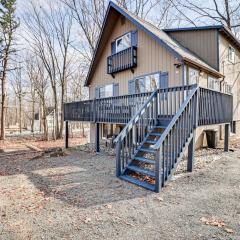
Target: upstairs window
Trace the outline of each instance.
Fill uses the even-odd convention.
[[[235,61],[235,49],[230,45],[229,44],[228,54],[228,58],[231,63],[234,63]]]
[[[211,76],[208,76],[208,88],[216,91],[220,91],[220,81],[217,79]]]
[[[138,33],[136,29],[135,31],[131,31],[121,36],[114,40],[111,44],[111,55],[112,55],[116,53],[120,52],[131,47],[131,46],[135,46],[136,48],[138,41]]]
[[[131,47],[131,32],[128,33],[122,36],[117,39],[116,40],[116,53],[124,50],[130,47]]]

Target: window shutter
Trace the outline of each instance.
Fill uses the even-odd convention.
[[[129,80],[128,85],[128,93],[130,94],[134,94],[135,92],[135,79],[131,80]]]
[[[160,74],[160,78],[159,87],[162,88],[167,88],[169,85],[169,81],[168,72],[163,72],[161,73]]]
[[[169,84],[169,77],[168,72],[161,72],[160,74],[160,78],[159,87],[162,88],[168,88]],[[162,100],[165,99],[166,101],[167,97],[167,94],[164,94],[165,96],[166,97],[162,96],[161,98]]]
[[[95,98],[98,99],[100,98],[100,94],[99,89],[97,86],[95,89]]]
[[[116,53],[116,41],[113,41],[111,44],[111,53],[112,55]]]
[[[132,46],[137,46],[138,42],[138,34],[137,29],[136,31],[132,31],[131,34],[131,38]]]
[[[119,84],[117,83],[113,85],[113,96],[119,96]]]

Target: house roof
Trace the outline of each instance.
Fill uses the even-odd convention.
[[[159,29],[152,24],[142,19],[123,8],[116,4],[110,1],[105,17],[102,28],[100,34],[93,57],[85,83],[85,86],[88,86],[90,82],[104,47],[107,41],[107,37],[108,37],[111,31],[105,31],[107,27],[114,27],[115,20],[121,15],[122,15],[131,22],[137,26],[137,28],[143,31],[159,43],[163,47],[167,49],[170,52],[180,61],[189,63],[205,70],[209,72],[218,77],[223,75],[203,61],[193,53],[184,47],[179,43],[172,38],[164,31]],[[116,12],[119,14],[117,16],[112,13]]]
[[[188,27],[180,28],[164,29],[165,32],[171,32],[188,31],[205,30],[210,30],[215,29],[217,30],[225,36],[231,42],[239,49],[240,49],[240,42],[227,27],[221,24],[222,25],[214,25],[206,26]]]

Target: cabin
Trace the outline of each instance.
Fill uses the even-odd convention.
[[[217,138],[224,138],[224,150],[228,150],[229,137],[230,131],[235,134],[240,134],[240,110],[239,105],[240,79],[240,43],[224,25],[171,29],[158,29],[153,25],[114,3],[110,2],[108,7],[94,55],[85,83],[89,90],[89,100],[76,102],[64,103],[64,114],[66,125],[66,147],[68,147],[68,121],[75,121],[90,122],[90,141],[95,143],[96,151],[100,151],[99,142],[104,138],[113,137],[116,150],[116,176],[122,179],[153,191],[159,192],[172,175],[186,151],[188,154],[187,170],[192,172],[194,163],[194,149],[201,146],[203,139],[203,132],[208,129],[214,129],[219,133]]]

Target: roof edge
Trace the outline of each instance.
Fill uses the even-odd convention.
[[[163,29],[163,31],[168,32],[183,31],[201,30],[208,30],[215,29],[219,29],[225,27],[222,25],[211,25],[207,26],[202,26],[190,27],[174,28]]]

